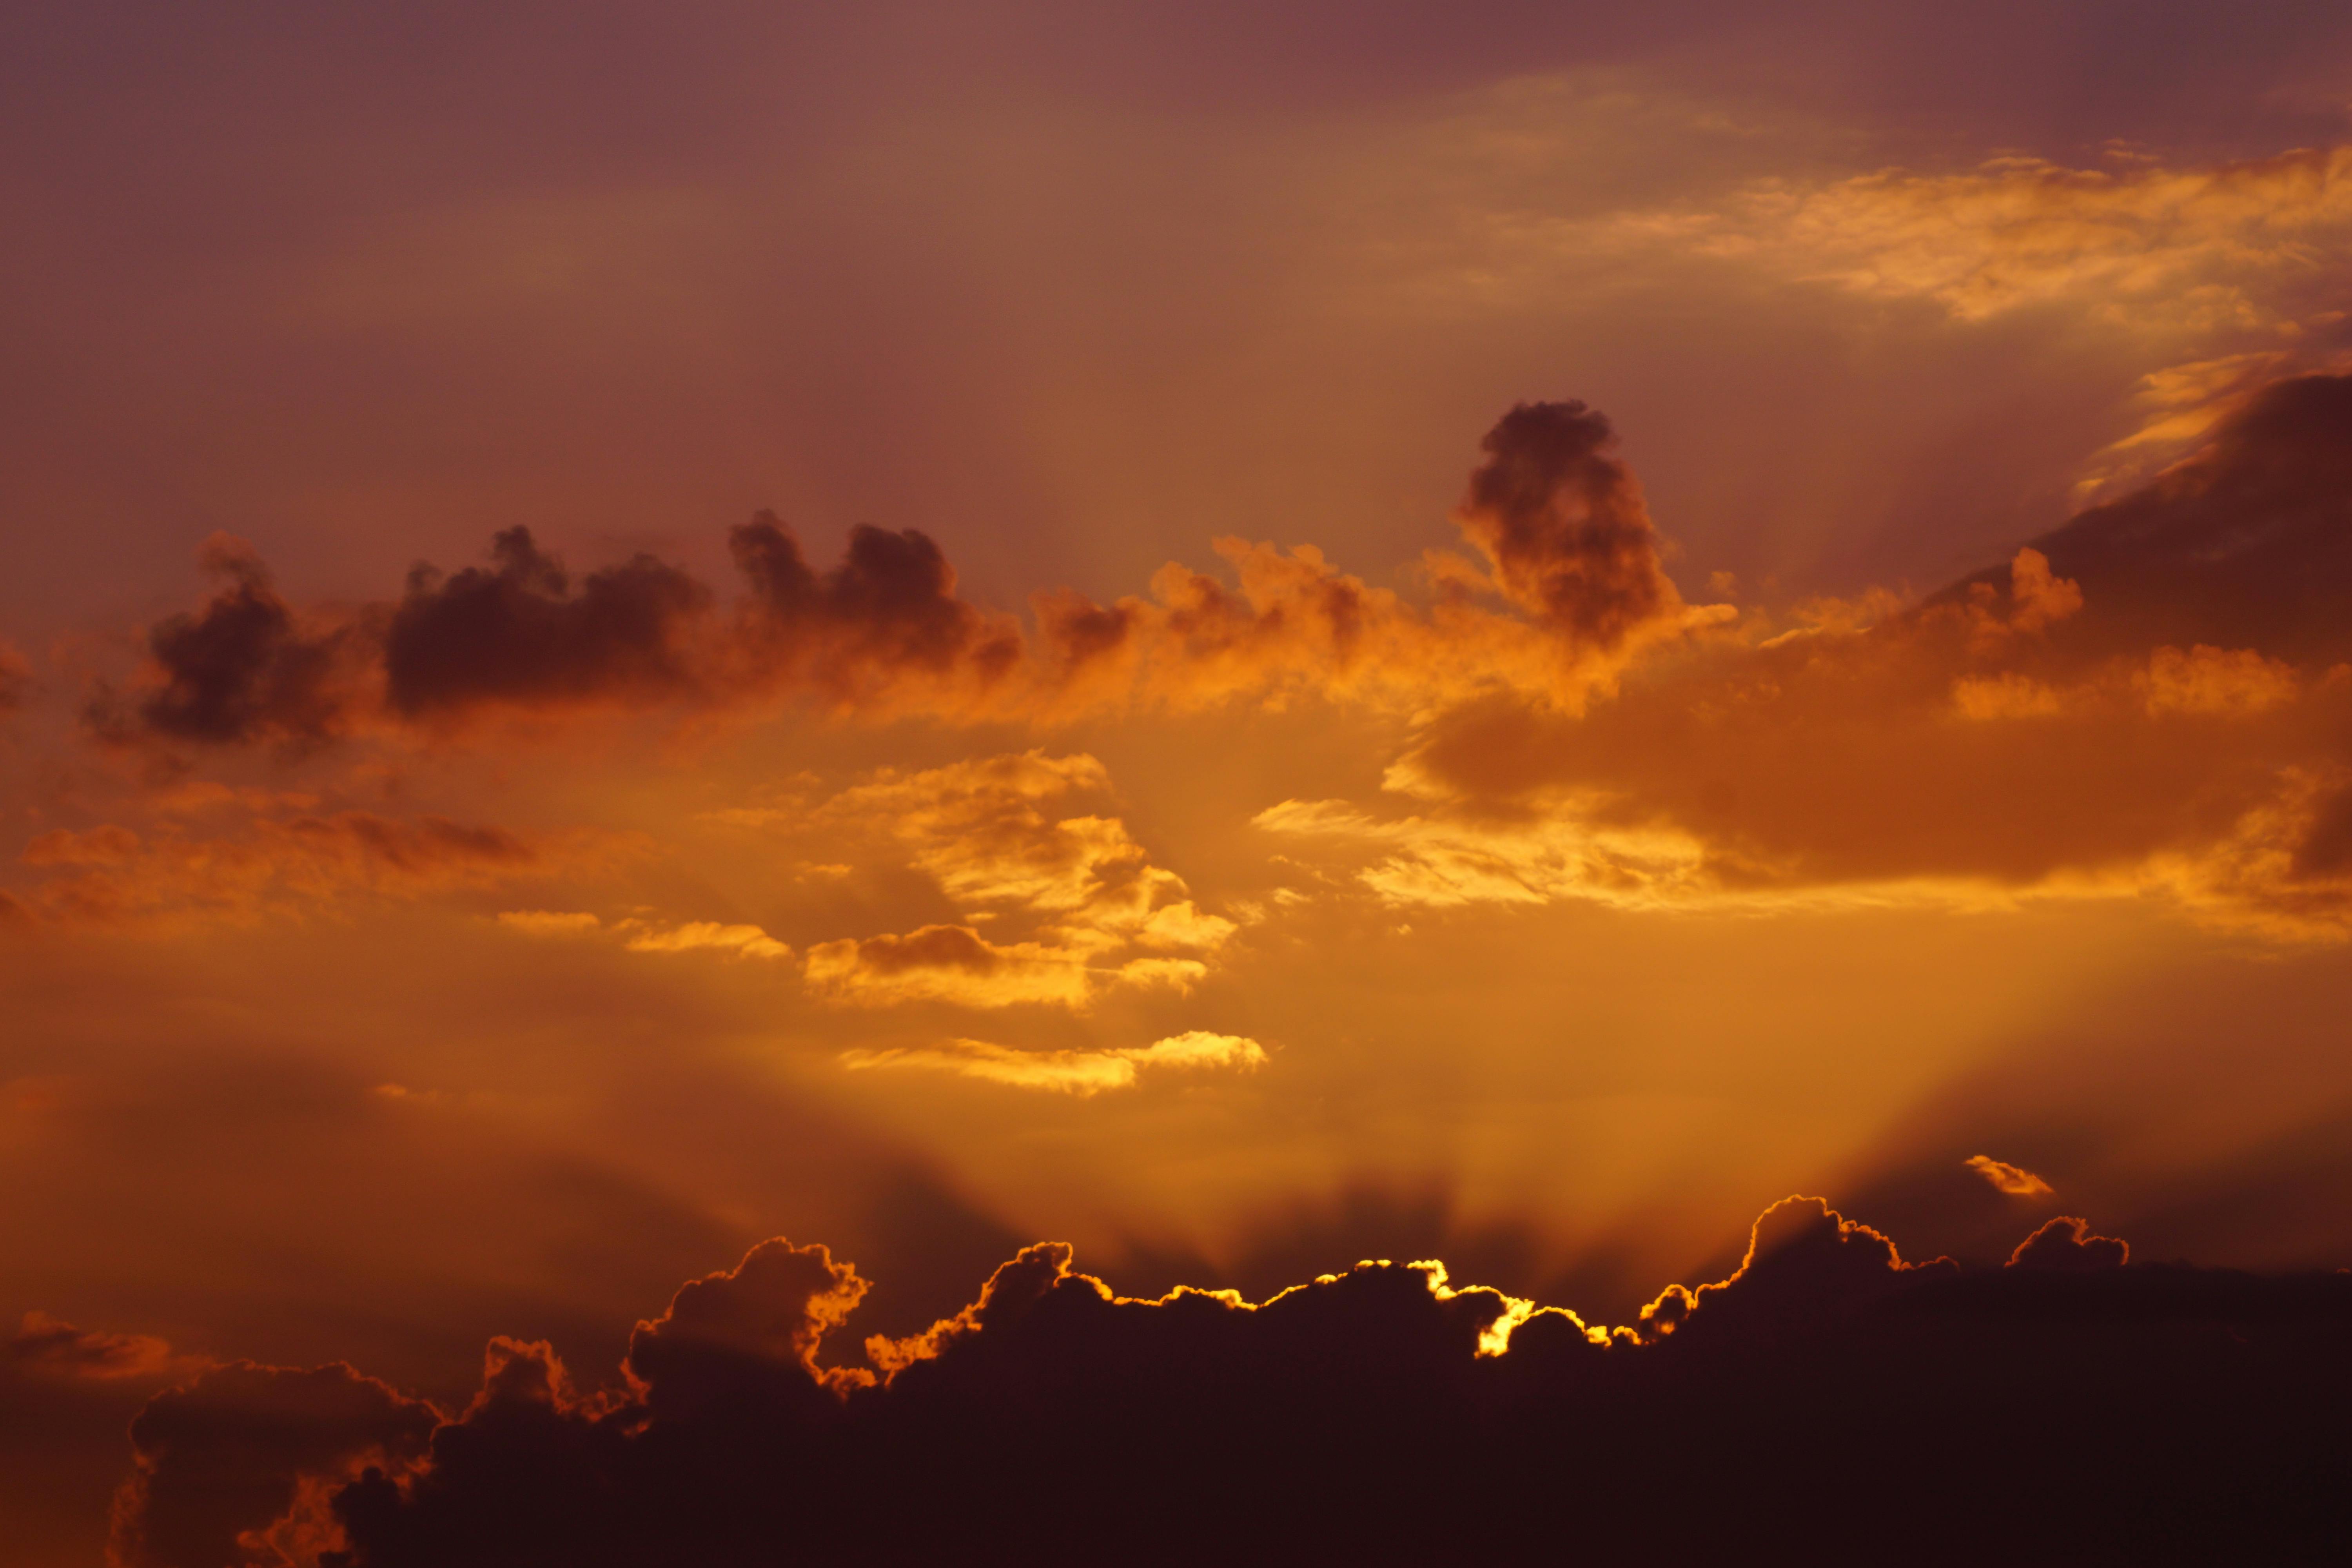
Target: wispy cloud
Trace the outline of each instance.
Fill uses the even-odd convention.
[[[910,1069],[945,1072],[1015,1088],[1086,1096],[1136,1087],[1140,1071],[1162,1069],[1204,1070],[1208,1069],[1255,1070],[1269,1059],[1262,1045],[1245,1037],[1197,1030],[1161,1039],[1148,1047],[1098,1051],[1023,1051],[979,1040],[955,1039],[939,1046],[846,1051],[839,1058],[851,1070]]]

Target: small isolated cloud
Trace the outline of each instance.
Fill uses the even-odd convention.
[[[1268,1059],[1265,1049],[1252,1038],[1192,1030],[1140,1047],[1098,1051],[1024,1051],[978,1040],[957,1039],[937,1047],[846,1051],[839,1058],[849,1069],[912,1068],[948,1072],[1011,1087],[1087,1096],[1136,1086],[1140,1068],[1160,1068],[1255,1070]]]
[[[2032,1196],[2053,1195],[2054,1189],[2038,1175],[2015,1165],[1979,1153],[1965,1161],[1966,1166],[1981,1175],[1999,1191],[2015,1196]]]
[[[2005,1267],[2017,1269],[2053,1269],[2075,1272],[2119,1268],[2129,1262],[2129,1245],[2122,1239],[2091,1234],[2087,1222],[2077,1216],[2061,1216],[2048,1221],[2014,1250]]]
[[[514,910],[500,912],[497,918],[500,924],[527,935],[541,937],[557,937],[593,934],[601,930],[601,921],[592,913],[538,910]]]
[[[26,1312],[17,1332],[5,1342],[5,1358],[20,1367],[54,1376],[98,1380],[112,1380],[160,1374],[170,1367],[174,1358],[167,1342],[151,1336],[84,1330],[38,1310]]]
[[[702,950],[715,951],[740,956],[778,960],[791,957],[791,946],[771,937],[758,925],[698,921],[663,929],[640,921],[623,921],[614,929],[626,933],[624,944],[632,952],[677,952]]]
[[[708,950],[733,956],[779,960],[791,958],[793,950],[755,924],[696,921],[667,926],[639,918],[624,919],[607,927],[593,914],[585,912],[517,910],[499,913],[499,923],[526,935],[543,938],[582,937],[607,933],[619,937],[629,952],[672,953]]]

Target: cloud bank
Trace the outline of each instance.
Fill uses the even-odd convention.
[[[869,1339],[863,1365],[831,1355],[867,1283],[823,1247],[763,1241],[735,1268],[684,1285],[663,1315],[637,1325],[617,1382],[586,1391],[547,1343],[493,1340],[480,1392],[463,1411],[438,1415],[347,1369],[222,1368],[157,1399],[133,1429],[140,1466],[119,1510],[118,1560],[175,1568],[276,1560],[356,1568],[530,1563],[635,1564],[848,1555],[874,1562],[1011,1561],[1064,1542],[1150,1562],[1572,1550],[1611,1561],[1672,1549],[1858,1561],[1895,1540],[1923,1563],[2212,1561],[2352,1542],[2340,1476],[2352,1453],[2335,1412],[2352,1387],[2352,1280],[2339,1274],[2273,1278],[2141,1263],[2074,1217],[2050,1221],[2001,1268],[1906,1261],[1889,1238],[1813,1199],[1788,1198],[1759,1217],[1741,1266],[1722,1282],[1664,1292],[1633,1326],[1611,1330],[1488,1289],[1454,1288],[1439,1264],[1365,1262],[1253,1304],[1228,1291],[1123,1299],[1053,1243],[1021,1250],[961,1312],[908,1340]]]

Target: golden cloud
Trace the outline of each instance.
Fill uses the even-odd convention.
[[[1195,959],[1137,958],[1115,964],[1093,964],[1083,952],[1034,942],[993,943],[967,925],[929,925],[907,934],[828,942],[810,948],[804,973],[813,991],[835,1000],[868,1006],[914,1001],[935,1001],[983,1009],[1024,1005],[1056,1005],[1081,1012],[1105,987],[1125,985],[1187,990],[1208,973]]]
[[[1257,1042],[1242,1037],[1192,1031],[1139,1047],[1091,1051],[1066,1050],[1023,1051],[979,1040],[955,1039],[936,1047],[849,1050],[841,1054],[840,1062],[852,1070],[911,1069],[950,1073],[1004,1086],[1088,1097],[1104,1091],[1135,1088],[1141,1069],[1255,1069],[1265,1064],[1267,1054]]]
[[[2053,1189],[2042,1178],[2021,1167],[1980,1154],[1968,1158],[1964,1164],[1982,1176],[1998,1191],[2013,1196],[2042,1196],[2053,1194]]]

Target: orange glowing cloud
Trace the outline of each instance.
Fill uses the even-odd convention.
[[[1783,630],[1760,618],[1632,669],[1616,691],[1571,717],[1499,699],[1438,714],[1388,778],[1423,809],[1401,816],[1340,802],[1287,802],[1259,816],[1259,826],[1345,861],[1352,846],[1358,883],[1394,905],[1583,899],[1641,907],[1759,907],[1924,901],[1983,906],[2020,897],[2159,895],[2204,918],[2294,938],[2340,936],[2352,888],[2331,833],[2352,768],[2341,739],[2352,710],[2352,605],[2341,586],[2352,482],[2352,379],[2314,375],[2275,384],[2220,429],[2210,446],[2141,490],[2086,511],[2012,558],[1912,607],[1850,625],[1831,617]]]
[[[994,943],[967,925],[929,925],[906,934],[841,940],[814,945],[808,952],[805,976],[818,994],[866,1006],[932,999],[981,1009],[1039,1004],[1084,1011],[1101,988],[1117,985],[1188,989],[1206,973],[1206,966],[1196,960],[1145,957],[1111,964],[1092,964],[1085,953],[1034,942]]]
[[[1255,1070],[1269,1059],[1264,1048],[1253,1039],[1202,1031],[1192,1031],[1140,1047],[1090,1051],[1063,1050],[1024,1051],[976,1040],[953,1040],[936,1047],[853,1049],[841,1054],[842,1064],[852,1070],[913,1069],[949,1073],[1009,1087],[1086,1096],[1136,1087],[1140,1070],[1163,1068]]]
[[[85,1330],[35,1310],[25,1314],[18,1331],[0,1350],[16,1365],[47,1375],[107,1381],[155,1376],[171,1369],[177,1360],[167,1342],[152,1336]]]
[[[1965,1163],[1967,1167],[1977,1172],[1998,1191],[2014,1196],[2053,1196],[2053,1189],[2042,1178],[2021,1167],[1980,1154],[1969,1157]]]
[[[344,612],[299,612],[280,599],[248,545],[216,535],[200,559],[225,584],[201,611],[167,618],[147,633],[147,666],[127,692],[100,683],[86,706],[92,731],[112,742],[225,747],[268,742],[311,747],[364,728],[447,730],[475,714],[604,709],[763,710],[782,701],[870,720],[919,713],[959,721],[1055,721],[1134,706],[1185,709],[1311,694],[1407,713],[1500,689],[1571,708],[1608,684],[1634,651],[1729,615],[1686,607],[1662,569],[1662,543],[1605,418],[1580,403],[1522,405],[1493,429],[1455,521],[1487,565],[1433,553],[1426,607],[1331,568],[1318,550],[1218,540],[1239,586],[1171,563],[1154,578],[1151,595],[1099,605],[1062,589],[1035,595],[1031,624],[967,604],[940,548],[920,531],[853,529],[842,563],[819,574],[790,530],[768,513],[731,531],[730,544],[749,592],[722,614],[710,589],[649,554],[575,577],[521,527],[496,535],[489,563],[446,574],[420,565],[398,602]]]

